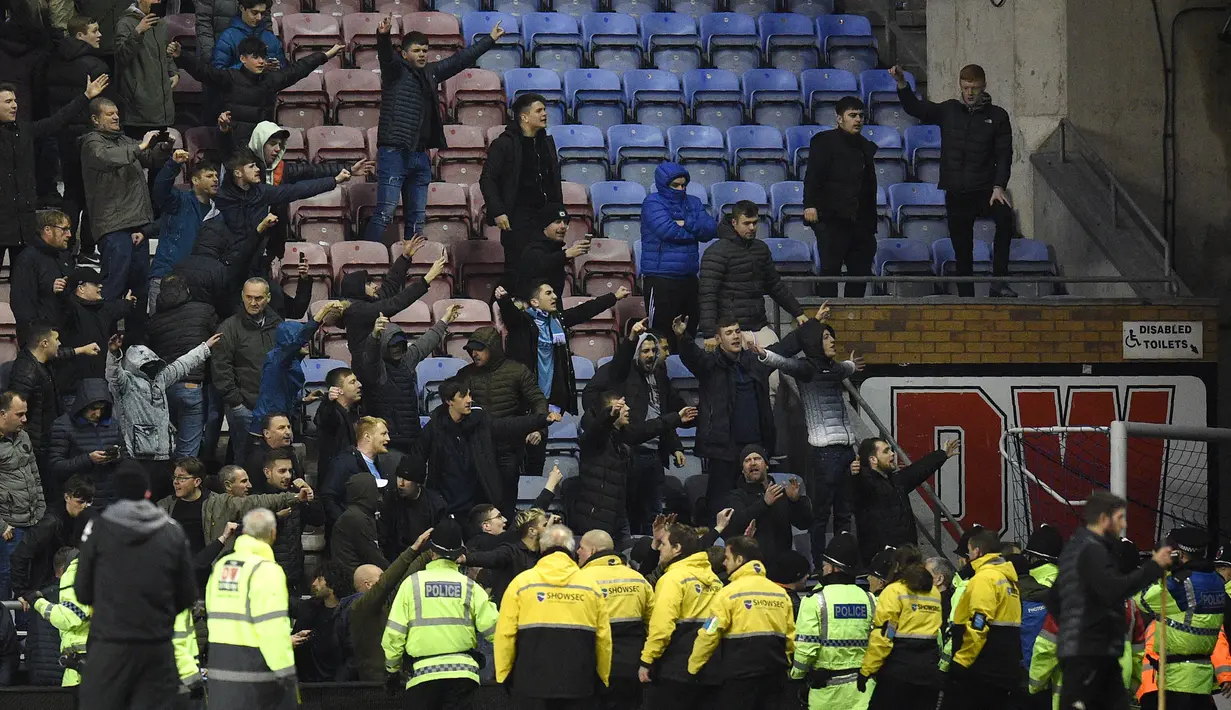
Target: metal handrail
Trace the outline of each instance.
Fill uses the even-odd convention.
[[[1091,164],[1099,169],[1109,184],[1111,203],[1111,217],[1113,226],[1117,224],[1119,202],[1122,200],[1131,214],[1135,217],[1140,227],[1163,249],[1163,274],[1173,281],[1172,256],[1171,244],[1151,221],[1114,174],[1110,167],[1068,118],[1061,118],[1060,123],[1060,153],[1062,162],[1069,162],[1069,152],[1068,141],[1070,134],[1078,145],[1078,152]]]

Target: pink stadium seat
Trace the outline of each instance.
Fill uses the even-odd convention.
[[[350,15],[362,13],[362,0],[316,0],[316,8],[319,13],[333,16],[341,23],[344,17]]]
[[[644,299],[637,297],[630,297],[622,300],[618,301],[614,309],[617,321],[616,334],[627,333],[627,322],[641,320],[647,316]]]
[[[369,159],[376,160],[378,149],[378,127],[370,127],[365,132],[365,138]]]
[[[618,319],[613,309],[607,309],[594,318],[586,322],[573,326],[570,330],[576,333],[599,333],[616,335],[618,326]],[[568,309],[594,299],[590,296],[566,296],[562,299],[561,308]],[[623,300],[631,300],[631,298]]]
[[[184,133],[185,149],[190,155],[191,161],[199,158],[203,152],[210,150],[218,150],[221,146],[217,139],[217,132],[212,126],[199,126],[187,129]]]
[[[310,159],[314,162],[333,160],[354,161],[368,157],[364,133],[360,129],[347,126],[313,126],[306,129],[305,135]]]
[[[279,125],[285,127],[307,128],[324,124],[327,118],[328,98],[323,86],[323,74],[315,70],[302,80],[279,93],[276,104],[277,108],[276,118]]]
[[[475,126],[459,125],[444,126],[447,147],[436,152],[437,174],[441,182],[469,185],[478,182],[486,155],[483,131]]]
[[[573,355],[584,357],[596,362],[602,358],[614,356],[618,342],[615,334],[589,333],[580,333],[574,332],[569,335],[569,346]]]
[[[284,156],[284,160],[307,160],[308,156],[303,128],[282,126],[287,130],[289,134],[287,139],[286,152]]]
[[[506,130],[506,126],[501,125],[499,126],[492,126],[487,128],[485,137],[487,145],[490,146],[492,142]]]
[[[469,69],[461,72],[445,82],[445,97],[448,109],[455,123],[485,128],[505,125],[506,107],[507,103],[500,76],[496,72],[480,69]]]
[[[416,301],[402,311],[390,317],[391,322],[396,324],[409,334],[418,335],[427,331],[435,322],[431,307],[423,301]]]
[[[376,30],[384,16],[378,13],[355,13],[342,16],[341,22],[344,42],[354,65],[363,68],[370,66],[377,67],[378,61],[375,49],[376,45]],[[390,34],[394,37],[399,37],[403,35],[400,18],[394,17]]]
[[[334,283],[339,285],[345,274],[356,270],[367,269],[372,280],[380,281],[389,265],[388,253],[383,245],[372,242],[360,241],[333,244],[330,247],[330,262],[334,271]]]
[[[579,184],[565,181],[562,185],[562,192],[563,202],[573,222],[585,225],[582,234],[593,230],[593,212],[586,187]],[[569,237],[571,242],[574,233],[574,229],[571,223]]]
[[[297,292],[298,273],[300,254],[303,254],[309,268],[309,275],[313,277],[312,290],[312,301],[327,300],[332,290],[332,270],[329,264],[327,250],[320,245],[310,242],[288,242],[285,247],[280,272],[280,282],[288,297],[294,296]]]
[[[430,305],[438,300],[451,298],[454,292],[455,276],[454,264],[455,255],[442,244],[435,242],[429,241],[414,254],[407,272],[407,281],[424,276],[441,254],[447,252],[450,260],[441,276],[431,282],[427,294],[421,299]],[[391,262],[404,253],[401,241],[392,244],[389,248]]]
[[[622,285],[632,289],[635,270],[629,245],[625,241],[614,239],[593,239],[589,253],[572,260],[576,275],[589,295],[598,295],[615,292]]]
[[[10,304],[7,300],[0,302],[0,362],[6,362],[15,359],[18,352],[16,322]]]
[[[354,183],[353,180],[349,190],[349,203],[351,207],[352,221],[356,234],[362,234],[375,209],[377,183]],[[394,218],[384,233],[382,240],[383,244],[394,244],[402,238],[403,232],[403,208],[400,202],[395,211]]]
[[[470,240],[453,248],[452,262],[458,265],[458,275],[462,283],[462,292],[470,298],[489,302],[496,286],[504,275],[504,262],[503,249],[497,240]]]
[[[290,205],[289,212],[291,227],[299,238],[305,241],[329,244],[345,241],[347,235],[346,218],[348,213],[344,191],[336,190],[294,202]]]
[[[485,301],[464,298],[460,299],[444,299],[435,302],[432,307],[433,316],[437,321],[442,317],[449,306],[456,303],[462,305],[462,311],[458,319],[450,325],[444,348],[449,355],[463,359],[469,359],[463,348],[470,335],[479,328],[487,326],[494,326],[489,305]]]
[[[381,94],[380,74],[364,69],[332,69],[324,73],[324,86],[331,104],[335,123],[342,126],[358,128],[364,130],[378,126]]]
[[[429,186],[427,206],[427,216],[423,235],[430,241],[446,243],[455,243],[467,240],[470,230],[470,209],[467,202],[467,188],[462,185],[438,182],[434,182]]]
[[[471,213],[472,236],[481,239],[494,240],[498,241],[500,236],[499,228],[486,224],[485,203],[479,184],[475,183],[469,186],[469,201]]]
[[[281,35],[288,57],[295,60],[315,51],[325,51],[334,45],[342,42],[342,35],[338,19],[331,14],[317,13],[288,14],[281,18]],[[341,61],[335,56],[338,65]]]
[[[182,122],[188,125],[200,125],[206,123],[212,123],[212,119],[203,116],[203,92],[202,85],[185,71],[181,69],[178,74],[180,78],[172,93],[177,112],[177,122]]]
[[[411,13],[402,17],[404,32],[419,31],[429,36],[431,48],[447,48],[458,50],[465,46],[457,16],[446,12],[426,11]]]
[[[420,4],[418,0],[377,0],[375,4],[376,13],[380,15],[385,15],[392,14],[396,20],[419,10]]]
[[[180,13],[166,16],[163,21],[166,27],[166,38],[168,42],[179,42],[183,53],[196,53],[195,22],[195,13]]]

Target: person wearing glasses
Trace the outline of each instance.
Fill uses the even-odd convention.
[[[38,233],[26,239],[27,247],[12,260],[10,303],[23,344],[29,326],[36,322],[59,326],[63,323],[66,300],[59,297],[68,287],[68,280],[74,269],[74,259],[69,247],[72,234],[70,218],[60,210],[46,210],[38,213]]]

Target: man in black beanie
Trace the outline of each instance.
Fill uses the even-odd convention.
[[[118,466],[113,481],[118,500],[88,522],[83,532],[75,590],[79,600],[94,607],[89,642],[89,665],[84,669],[80,698],[91,698],[90,707],[108,710],[174,707],[180,682],[172,642],[175,616],[195,603],[197,591],[187,540],[181,527],[150,501],[149,480],[141,465],[128,459]]]
[[[396,469],[396,486],[386,486],[384,493],[384,502],[378,524],[380,531],[380,543],[387,559],[394,559],[426,530],[434,528],[446,514],[447,506],[441,494],[425,486],[427,472],[425,459],[417,451],[401,456]]]
[[[565,241],[571,220],[564,204],[554,203],[546,206],[540,213],[537,221],[538,237],[526,245],[520,256],[515,274],[518,279],[515,290],[519,293],[531,286],[544,282],[551,284],[555,292],[563,297],[566,293],[564,289],[566,263],[589,252],[590,240],[581,240],[566,248]]]
[[[732,508],[734,512],[729,527],[735,531],[743,532],[751,521],[757,523],[754,537],[766,557],[791,549],[793,540],[792,527],[807,531],[813,522],[811,502],[803,493],[800,478],[793,476],[782,476],[779,483],[768,473],[770,454],[761,444],[749,444],[741,450],[742,477],[727,497],[721,508]]]

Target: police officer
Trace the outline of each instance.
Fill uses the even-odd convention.
[[[513,695],[521,708],[540,708],[590,710],[599,681],[605,686],[609,683],[612,655],[612,633],[607,610],[600,589],[584,580],[574,559],[575,541],[571,530],[559,524],[549,526],[539,537],[539,559],[536,566],[515,576],[502,598],[494,643],[497,682],[511,682]]]
[[[60,649],[65,670],[62,681],[62,687],[78,686],[81,682],[80,669],[84,664],[92,610],[90,606],[78,601],[74,587],[78,568],[78,560],[75,552],[71,561],[59,581],[59,603],[49,601],[36,591],[25,597],[25,601],[32,601],[33,609],[60,632]]]
[[[216,561],[206,588],[207,623],[209,644],[208,690],[210,705],[238,710],[287,710],[297,707],[298,690],[288,611],[288,596],[285,573],[275,561],[271,546],[276,536],[276,517],[271,511],[262,508],[247,512],[242,521],[242,534],[236,541],[234,551]]]
[[[1021,677],[1021,602],[1016,569],[1001,554],[1001,543],[997,533],[983,528],[969,538],[968,547],[973,574],[954,611],[953,656],[942,706],[942,710],[978,710],[990,707],[1011,706],[1017,696]]]
[[[460,571],[456,561],[464,551],[461,525],[451,516],[441,520],[431,532],[425,554],[429,561],[424,569],[409,576],[402,582],[391,607],[382,640],[388,689],[392,696],[406,688],[405,702],[407,708],[468,708],[480,681],[481,657],[477,651],[478,634],[493,639],[498,612],[484,589]],[[408,680],[402,681],[402,670],[408,671]]]
[[[612,659],[610,680],[607,692],[599,700],[604,710],[635,710],[641,706],[642,688],[638,676],[639,656],[646,639],[648,625],[654,602],[654,592],[642,575],[628,566],[620,555],[614,551],[614,542],[609,534],[601,530],[591,530],[583,535],[578,546],[578,562],[582,567],[578,578],[598,587],[602,593],[607,608],[612,630]]]
[[[718,596],[714,605],[714,614],[697,634],[688,663],[689,674],[699,673],[721,642],[723,646],[721,670],[724,678],[718,708],[733,710],[744,708],[774,708],[783,689],[791,659],[795,650],[795,628],[792,603],[785,591],[766,578],[758,544],[753,537],[737,536],[726,541],[723,565],[730,581]]]
[[[875,611],[875,597],[857,585],[855,571],[859,566],[858,542],[849,532],[841,532],[830,540],[822,555],[822,578],[813,595],[802,600],[796,624],[796,650],[790,674],[793,679],[807,679],[809,688],[808,710],[821,710],[825,708],[842,708],[846,710],[866,710],[869,694],[859,692],[855,684],[866,650]]]
[[[1223,621],[1227,595],[1224,581],[1206,555],[1208,533],[1198,528],[1186,527],[1171,530],[1165,544],[1177,551],[1179,563],[1170,576],[1153,584],[1134,599],[1142,612],[1153,619],[1153,651],[1147,650],[1146,663],[1156,671],[1161,663],[1166,663],[1165,682],[1168,709],[1211,708],[1210,694],[1216,681],[1211,659]],[[1158,693],[1147,691],[1143,678],[1143,692],[1140,699],[1143,710],[1158,707]],[[1166,659],[1159,659],[1159,633],[1165,634]]]
[[[173,645],[176,664],[180,680],[179,694],[177,699],[179,708],[183,710],[200,710],[204,709],[205,687],[205,680],[200,671],[198,659],[199,650],[194,621],[193,609],[187,609],[176,616],[173,628]]]

